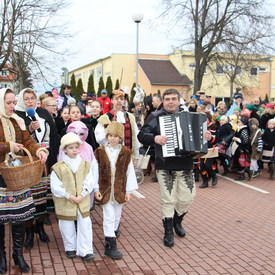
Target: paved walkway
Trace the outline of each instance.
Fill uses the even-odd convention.
[[[187,233],[185,238],[175,237],[175,244],[174,248],[168,248],[163,245],[163,229],[161,219],[158,183],[149,182],[151,177],[146,177],[144,183],[140,186],[139,191],[145,198],[132,197],[131,201],[124,207],[121,230],[122,234],[118,242],[118,246],[124,256],[122,260],[114,261],[104,255],[104,247],[102,227],[102,212],[99,206],[92,213],[94,240],[95,260],[87,263],[78,258],[72,260],[65,257],[64,250],[61,237],[55,217],[51,216],[52,226],[45,226],[51,240],[47,245],[36,240],[32,251],[24,250],[24,255],[32,269],[32,274],[84,275],[88,274],[115,275],[141,274],[196,275],[270,275],[275,273],[275,181],[269,181],[266,171],[259,177],[249,182],[245,181],[240,184],[224,177],[219,177],[219,182],[216,188],[197,189],[197,195],[184,222]],[[8,274],[21,274],[11,261],[11,253],[8,249],[8,263],[10,267]],[[254,190],[248,187],[256,187]],[[11,248],[11,244],[5,244]]]

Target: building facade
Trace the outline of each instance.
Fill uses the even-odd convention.
[[[253,56],[247,55],[242,57],[235,66],[236,62],[234,57],[228,54],[222,54],[223,58],[216,61],[214,59],[207,67],[201,88],[206,94],[211,96],[212,100],[224,98],[229,98],[236,88],[241,87],[247,100],[251,100],[255,97],[260,97],[263,101],[267,96],[270,101],[275,99],[275,61],[272,56]],[[178,89],[181,93],[184,99],[188,101],[194,92],[192,84],[194,79],[195,61],[194,52],[177,50],[172,53],[167,55],[139,54],[139,64],[138,68],[139,84],[144,90],[147,95],[156,93],[159,89],[161,93],[168,88],[172,87]],[[98,60],[76,69],[69,72],[69,79],[74,73],[76,81],[81,77],[84,89],[87,89],[88,81],[90,74],[94,76],[95,88],[97,92],[99,78],[102,76],[105,84],[108,76],[110,76],[114,84],[118,78],[120,87],[130,89],[136,80],[136,54],[111,54],[113,55]],[[235,77],[232,76],[235,71]]]

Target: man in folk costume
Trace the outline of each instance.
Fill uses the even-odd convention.
[[[136,165],[139,157],[139,149],[140,145],[137,138],[138,128],[135,119],[134,115],[128,112],[123,111],[123,107],[125,102],[125,93],[121,90],[114,90],[111,95],[112,109],[111,111],[104,114],[98,119],[98,123],[95,129],[95,135],[97,143],[102,144],[107,144],[105,133],[105,128],[113,121],[118,121],[124,125],[124,140],[123,144],[132,151],[132,156],[134,160],[134,165]]]
[[[94,153],[95,155],[94,169],[93,174],[95,175],[95,179],[99,186],[99,190],[95,190],[95,198],[103,207],[103,227],[105,239],[105,255],[113,259],[119,259],[122,257],[122,253],[117,249],[116,242],[116,238],[118,238],[120,234],[119,229],[123,203],[129,201],[131,193],[138,188],[136,177],[133,164],[131,157],[131,152],[127,147],[120,144],[123,140],[124,136],[124,127],[120,122],[112,121],[106,129],[106,138],[108,141],[108,145],[103,145],[96,149]]]

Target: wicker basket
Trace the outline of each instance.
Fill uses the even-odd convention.
[[[33,157],[28,150],[24,147],[20,148],[26,152],[27,156],[18,157],[22,163],[22,166],[11,167],[7,167],[4,163],[0,163],[0,172],[5,182],[7,189],[15,191],[25,188],[30,187],[39,183],[42,177],[43,167],[40,160],[36,157]]]

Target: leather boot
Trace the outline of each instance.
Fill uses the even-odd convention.
[[[203,182],[199,187],[200,188],[207,188],[208,186],[208,181],[204,179]]]
[[[212,177],[212,186],[216,186],[218,182],[218,178],[216,174],[215,173]]]
[[[252,177],[252,171],[248,168],[250,167],[246,167],[244,171],[245,172],[248,174],[248,180],[250,181]]]
[[[120,224],[119,223],[118,227],[114,232],[116,236],[117,239],[120,237],[121,233],[119,229],[120,228]]]
[[[113,259],[118,260],[116,259],[121,259],[123,255],[122,254],[117,248],[116,239],[115,237],[105,237],[105,255]]]
[[[26,236],[24,244],[24,248],[25,247],[28,249],[32,249],[34,244],[34,226],[33,224],[29,226],[26,226],[26,234],[25,234]]]
[[[23,256],[23,249],[25,230],[25,223],[23,222],[14,222],[16,223],[12,223],[12,228],[13,248],[13,253],[12,255],[15,265],[18,265],[21,271],[22,272],[26,272],[30,271],[30,267],[29,266],[25,261],[24,257]]]
[[[184,216],[185,216],[186,213],[183,213],[183,214],[179,216],[175,210],[173,221],[173,224],[175,232],[179,237],[185,237],[186,233],[182,225],[182,221]]]
[[[270,175],[269,179],[272,180],[274,180],[275,178],[275,163],[270,163],[269,169],[270,171]]]
[[[164,245],[168,247],[173,247],[174,245],[174,240],[173,223],[173,218],[164,218],[163,221],[164,228],[165,230],[164,241]]]
[[[49,242],[50,240],[47,234],[44,229],[44,223],[40,221],[36,221],[35,229],[35,233],[37,233],[38,234],[41,241],[44,242]]]
[[[5,274],[7,271],[7,263],[6,259],[5,244],[5,229],[4,224],[0,224],[0,274]]]

